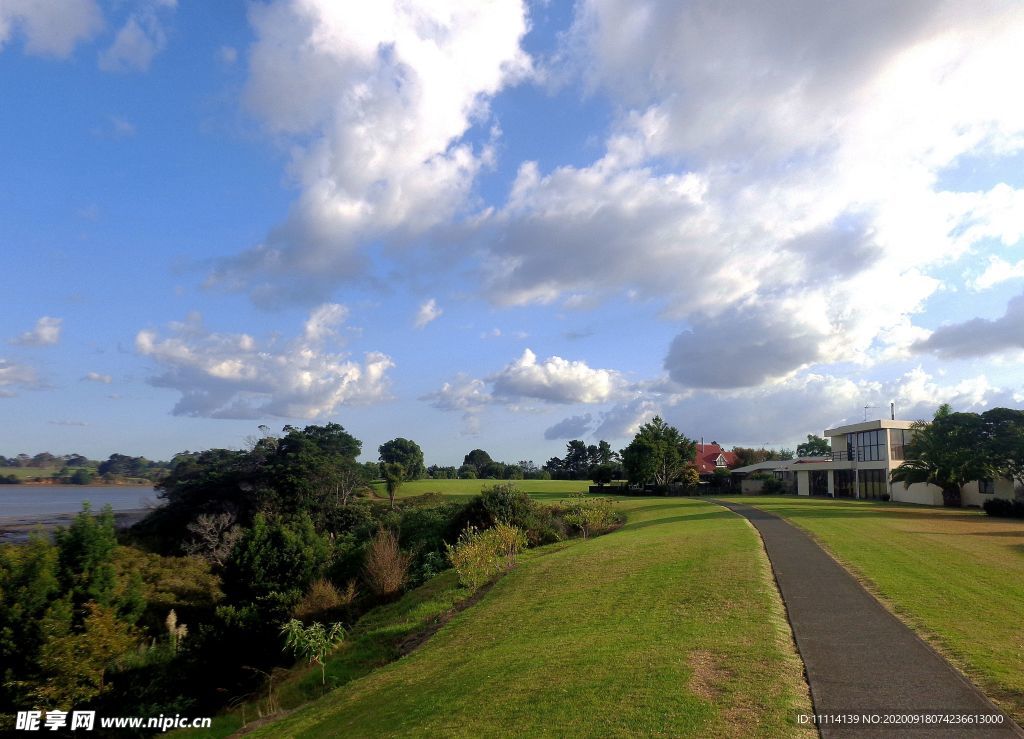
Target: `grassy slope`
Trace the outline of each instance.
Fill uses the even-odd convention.
[[[761,497],[736,499],[782,515],[809,532],[870,586],[891,608],[963,668],[988,695],[1002,704],[1019,721],[1024,721],[1024,636],[1020,625],[1024,609],[1024,522],[989,517],[980,512],[860,501]]]
[[[532,551],[477,604],[455,617],[420,649],[257,731],[256,736],[491,735],[514,733],[561,735],[793,735],[795,709],[810,710],[802,673],[759,539],[745,522],[715,506],[696,500],[649,498],[620,501],[630,520],[624,528],[608,536]]]

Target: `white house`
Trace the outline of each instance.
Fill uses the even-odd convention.
[[[783,477],[787,472],[795,475],[798,495],[824,495],[862,499],[883,499],[884,495],[897,502],[943,505],[941,489],[935,485],[915,484],[907,488],[901,483],[889,483],[889,473],[904,462],[904,446],[912,439],[912,421],[880,419],[825,430],[824,435],[831,439],[832,455],[825,457],[799,458],[775,470],[776,476]],[[962,488],[962,505],[979,507],[987,498],[998,497],[1012,500],[1017,495],[1013,481],[1005,479],[970,482]]]

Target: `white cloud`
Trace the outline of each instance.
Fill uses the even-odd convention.
[[[590,368],[584,361],[570,361],[557,356],[550,357],[538,363],[536,355],[528,348],[519,358],[488,379],[492,383],[494,396],[509,400],[529,398],[555,403],[602,403],[613,398],[622,385],[620,374],[614,370]]]
[[[10,341],[9,343],[24,346],[37,346],[54,345],[59,342],[63,319],[47,316],[43,316],[37,320],[35,327],[31,330]]]
[[[649,421],[661,412],[661,405],[652,398],[638,397],[616,405],[601,415],[599,424],[593,432],[594,438],[617,439],[628,439],[637,433],[641,425]]]
[[[153,330],[139,331],[134,345],[139,353],[152,359],[162,368],[162,373],[151,379],[152,385],[177,389],[183,395],[173,409],[174,414],[220,418],[255,418],[276,417],[312,419],[335,413],[342,405],[373,403],[389,397],[387,371],[395,365],[389,357],[379,352],[368,352],[361,364],[343,355],[327,352],[322,345],[334,322],[322,319],[341,306],[322,306],[312,312],[301,337],[281,345],[272,340],[261,345],[249,334],[217,334],[205,329],[198,314],[193,314],[186,323],[172,324],[169,338],[162,338]]]
[[[165,48],[167,41],[165,26],[168,14],[176,9],[176,0],[143,0],[127,19],[116,35],[112,45],[99,54],[98,63],[100,69],[110,72],[118,72],[147,71],[153,59]]]
[[[286,222],[271,231],[263,243],[220,265],[209,281],[233,289],[250,289],[257,300],[303,299],[312,291],[327,292],[332,285],[364,268],[361,242],[383,236],[399,241],[445,221],[464,208],[475,174],[493,158],[489,148],[476,149],[462,138],[473,125],[488,118],[487,100],[529,70],[529,59],[518,46],[528,27],[522,0],[501,0],[483,5],[471,0],[431,4],[413,4],[389,0],[359,4],[340,4],[325,0],[280,1],[251,6],[250,19],[257,38],[249,52],[250,72],[245,99],[271,132],[287,141],[293,154],[289,171],[302,191]]]
[[[451,382],[445,382],[440,390],[423,396],[418,399],[428,402],[434,408],[444,411],[457,411],[462,413],[463,423],[462,435],[477,436],[480,428],[479,415],[493,400],[483,381],[460,374]]]
[[[443,311],[437,304],[435,298],[430,298],[421,305],[418,310],[414,325],[417,329],[421,329],[431,322],[435,320],[442,315]]]
[[[1024,260],[1011,263],[997,256],[990,256],[988,265],[982,273],[968,281],[968,285],[972,290],[982,291],[1008,280],[1024,278]]]
[[[103,22],[101,11],[94,0],[3,0],[0,4],[0,51],[17,33],[23,38],[25,51],[29,54],[65,58],[71,54],[77,44],[92,37],[102,28]]]
[[[304,326],[304,335],[307,341],[316,342],[337,336],[336,328],[347,319],[349,311],[343,304],[326,303],[319,306],[312,311]]]
[[[0,397],[12,397],[16,394],[14,389],[39,389],[42,385],[37,373],[32,367],[14,362],[0,357]]]
[[[858,380],[816,373],[802,373],[782,382],[757,388],[725,391],[686,392],[672,399],[662,415],[690,437],[716,438],[724,443],[744,445],[792,446],[809,433],[822,434],[823,429],[863,421],[866,412],[869,419],[889,418],[889,402],[894,402],[897,419],[930,419],[939,405],[948,402],[957,410],[980,411],[997,405],[1017,406],[1013,388],[994,388],[983,374],[944,384],[918,366],[890,381]]]
[[[856,362],[864,366],[904,355],[923,334],[911,321],[942,283],[931,274],[991,239],[1015,245],[1024,233],[1022,192],[1002,183],[982,192],[949,192],[938,187],[939,175],[965,155],[1001,156],[1024,149],[1024,101],[1013,93],[1024,58],[1024,5],[996,0],[965,6],[956,2],[856,3],[840,6],[794,0],[786,13],[767,14],[756,4],[596,1],[581,3],[565,56],[578,65],[591,86],[609,95],[622,109],[602,156],[589,166],[562,166],[544,174],[534,162],[521,166],[506,205],[480,218],[480,236],[487,239],[486,294],[501,305],[548,304],[580,295],[613,297],[631,293],[658,302],[667,317],[718,330],[718,349],[729,349],[725,335],[749,333],[750,321],[772,329],[763,348],[771,367],[737,369],[734,356],[744,347],[704,357],[699,369],[678,347],[699,348],[684,331],[666,361],[678,378],[754,385],[813,363]]]
[[[113,376],[90,371],[81,379],[84,381],[94,382],[104,384],[110,384]]]

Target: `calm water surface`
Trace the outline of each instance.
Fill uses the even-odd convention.
[[[73,513],[80,511],[84,501],[88,500],[96,512],[108,503],[114,511],[137,509],[150,507],[157,503],[157,492],[150,486],[99,486],[95,487],[72,485],[62,486],[0,485],[0,517],[13,516],[48,516],[56,514]]]

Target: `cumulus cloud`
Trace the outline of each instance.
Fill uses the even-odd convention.
[[[1024,349],[1024,294],[1011,298],[1003,316],[992,320],[976,318],[964,322],[943,326],[935,330],[928,338],[916,342],[912,347],[915,351],[923,353],[932,353],[944,359],[954,359],[976,357]]]
[[[1024,260],[1011,263],[997,256],[991,256],[987,266],[982,273],[967,282],[970,288],[977,291],[985,290],[1003,282],[1015,279],[1024,278]]]
[[[113,376],[90,371],[81,379],[84,381],[94,382],[104,384],[110,384]]]
[[[443,311],[437,304],[435,298],[430,298],[419,307],[415,321],[415,328],[421,329],[442,315]]]
[[[317,308],[311,314],[300,337],[289,342],[279,343],[273,340],[261,344],[248,334],[222,334],[206,330],[198,313],[185,322],[172,324],[165,339],[153,330],[141,330],[136,337],[135,346],[138,353],[152,359],[163,371],[149,380],[152,385],[178,390],[182,395],[172,411],[176,415],[222,418],[255,418],[278,417],[313,419],[335,413],[342,405],[372,403],[388,397],[387,371],[395,365],[389,357],[379,352],[367,352],[362,363],[351,360],[348,356],[325,351],[323,344],[337,318],[339,306],[328,305]]]
[[[703,388],[723,388],[753,386],[787,374],[813,362],[818,356],[821,333],[802,323],[796,315],[770,315],[757,311],[745,315],[727,314],[698,321],[691,330],[681,333],[673,340],[664,364],[672,379],[684,386]]]
[[[460,374],[451,382],[445,382],[440,390],[423,396],[418,399],[428,402],[434,408],[444,411],[457,411],[463,413],[463,435],[475,435],[479,433],[479,414],[493,399],[482,380]]]
[[[743,335],[750,316],[765,315],[776,340],[765,372],[739,368],[728,350],[692,366],[679,347],[690,343],[685,333],[665,360],[679,377],[741,385],[787,374],[808,363],[856,362],[865,365],[901,356],[923,335],[911,322],[942,282],[930,274],[993,238],[1014,245],[1024,233],[1022,191],[1002,183],[979,193],[939,188],[939,175],[965,155],[1001,156],[1024,148],[1024,106],[1014,94],[1017,69],[1024,65],[1024,7],[1000,0],[965,6],[957,2],[857,3],[838,8],[807,0],[793,0],[784,12],[765,14],[760,5],[699,2],[581,2],[563,58],[577,65],[588,84],[615,99],[622,111],[598,160],[586,166],[559,166],[546,173],[531,161],[521,166],[507,203],[477,221],[487,248],[482,268],[488,296],[501,305],[551,304],[580,294],[615,298],[627,292],[662,304],[665,317]]]
[[[176,0],[143,0],[127,19],[116,35],[112,44],[99,55],[98,62],[100,69],[110,72],[119,72],[146,71],[157,54],[163,50],[167,42],[167,34],[165,28],[168,14],[176,9]]]
[[[525,5],[519,0],[503,0],[485,5],[469,0],[429,5],[389,1],[352,5],[323,0],[281,1],[251,6],[249,17],[257,38],[249,51],[250,74],[244,96],[270,132],[291,144],[291,172],[301,192],[286,221],[270,232],[263,243],[219,265],[209,283],[250,290],[256,300],[302,299],[360,271],[366,265],[360,247],[364,241],[382,237],[398,241],[421,233],[463,209],[476,174],[494,156],[489,147],[476,148],[462,139],[471,126],[488,118],[487,102],[495,93],[527,72],[531,62],[518,45],[527,29]]]
[[[629,438],[636,434],[641,425],[649,421],[661,412],[661,406],[655,399],[643,397],[638,397],[629,401],[617,404],[610,409],[601,414],[599,423],[593,433],[595,438],[618,439]]]
[[[59,342],[63,319],[47,316],[43,316],[37,320],[35,327],[31,330],[10,341],[11,344],[26,346],[39,346],[54,345]]]
[[[35,369],[29,366],[5,359],[0,357],[0,397],[14,397],[16,389],[37,389],[42,386],[41,382]]]
[[[820,373],[801,373],[784,381],[761,387],[722,391],[685,392],[671,399],[664,408],[663,417],[691,437],[715,438],[727,443],[745,445],[792,446],[809,433],[821,434],[824,429],[863,421],[866,412],[869,419],[889,418],[889,403],[894,401],[897,418],[913,420],[931,418],[939,405],[949,402],[956,410],[977,412],[996,405],[1019,407],[1018,389],[993,387],[983,374],[946,384],[918,366],[891,381],[857,380]]]
[[[492,383],[494,396],[508,400],[535,399],[558,404],[581,403],[599,403],[611,400],[622,385],[621,376],[615,370],[590,368],[584,361],[570,361],[554,355],[539,363],[533,351],[526,349],[519,358],[488,379]]]
[[[25,51],[33,55],[66,58],[71,54],[77,44],[92,37],[102,28],[103,22],[101,11],[94,0],[4,0],[0,5],[0,50],[16,36],[23,38]]]
[[[593,418],[591,414],[587,414],[568,417],[546,429],[544,435],[545,440],[577,439],[586,435],[591,429],[593,425]]]
[[[326,303],[319,306],[312,311],[304,326],[304,336],[308,342],[319,342],[329,338],[337,337],[337,328],[347,319],[348,313],[347,307],[340,304]]]

